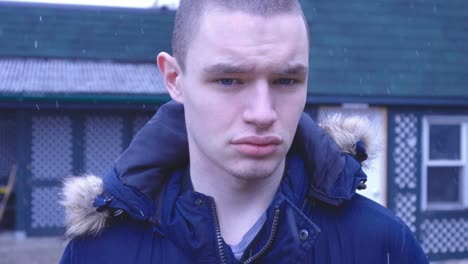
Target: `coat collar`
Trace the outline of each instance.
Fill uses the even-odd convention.
[[[290,263],[292,256],[297,260],[291,263],[300,263],[301,258],[310,250],[319,234],[320,230],[309,218],[302,213],[301,208],[307,199],[307,178],[305,174],[304,166],[298,167],[299,160],[295,157],[288,157],[287,168],[276,194],[274,198],[266,212],[267,218],[265,225],[246,251],[249,255],[244,255],[244,260],[252,257],[260,259],[266,263],[283,263],[282,261]],[[193,190],[188,173],[183,171],[177,171],[170,179],[161,198],[164,202],[160,209],[161,225],[157,231],[193,257],[193,263],[218,263],[223,257],[228,264],[236,262],[228,245],[222,241],[222,248],[218,243],[218,238],[216,232],[215,210],[213,206],[214,200],[210,197]]]
[[[319,126],[311,117],[304,113],[301,116],[290,151],[289,155],[299,154],[303,159],[309,180],[309,195],[326,203],[338,205],[353,196],[358,185],[367,178],[360,171],[360,163],[349,159],[352,155],[356,155],[356,143],[362,138],[366,139],[365,145],[369,148],[369,134],[368,124],[363,120],[357,120],[348,125],[347,119],[335,117],[331,117],[324,122],[326,125],[325,129]],[[188,148],[183,105],[171,102],[162,106],[157,113],[139,132],[125,152],[118,158],[115,164],[115,172],[122,184],[136,189],[150,199],[158,196],[169,175],[176,169],[189,163]],[[352,162],[354,166],[346,166]],[[336,142],[340,142],[339,146]]]

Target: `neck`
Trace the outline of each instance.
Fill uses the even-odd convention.
[[[206,168],[198,163],[191,163],[190,168],[190,172],[191,178],[195,191],[205,194],[214,198],[222,235],[226,243],[233,245],[239,243],[244,235],[254,224],[266,210],[272,201],[281,181],[285,166],[285,160],[283,160],[271,175],[262,178],[248,179],[234,176],[227,172],[221,169]]]

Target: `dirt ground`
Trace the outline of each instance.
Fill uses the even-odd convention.
[[[16,233],[12,232],[0,232],[0,263],[11,264],[48,264],[59,263],[62,253],[67,243],[68,242],[58,237],[28,238],[21,237],[17,237]]]

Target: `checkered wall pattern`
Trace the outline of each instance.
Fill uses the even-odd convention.
[[[64,222],[64,211],[62,207],[58,204],[59,196],[59,187],[43,187],[41,188],[33,188],[31,196],[31,227],[36,229],[39,228],[55,228],[62,227]]]
[[[115,160],[123,150],[123,118],[118,116],[103,116],[97,115],[95,116],[88,116],[85,121],[85,137],[84,160],[86,173],[90,173],[99,176],[103,176],[113,164]]]
[[[48,114],[41,113],[31,115],[31,135],[30,180],[26,181],[28,197],[26,212],[29,217],[26,224],[28,232],[32,235],[36,234],[59,235],[64,225],[64,212],[63,207],[59,205],[61,182],[62,178],[78,173],[91,173],[99,176],[103,176],[122,152],[125,144],[146,122],[150,118],[150,114],[131,115],[131,127],[124,127],[129,115],[110,113],[100,114],[93,113],[73,114]]]
[[[32,175],[33,179],[40,179],[44,180],[62,178],[71,175],[73,169],[72,144],[72,122],[70,118],[66,116],[37,116],[32,118]]]
[[[393,183],[396,189],[397,194],[392,197],[394,204],[394,209],[396,213],[410,228],[414,232],[416,232],[417,197],[416,197],[417,175],[418,136],[417,117],[413,114],[396,114],[394,117],[394,147],[392,157],[395,165],[393,169],[394,171]]]
[[[418,148],[417,150],[418,139],[417,116],[411,114],[400,114],[395,116],[395,139],[395,146],[393,156],[395,164],[395,176],[394,181],[397,186],[401,189],[405,188],[414,189],[416,188],[417,180],[417,168],[416,170]]]
[[[32,180],[30,208],[31,228],[58,228],[63,226],[64,218],[63,208],[58,203],[58,188],[48,185],[42,184],[52,181],[63,178],[72,174],[73,167],[72,146],[72,122],[70,118],[66,116],[58,116],[48,115],[46,116],[34,116],[32,119],[32,139],[31,168]]]
[[[411,193],[407,194],[399,194],[395,195],[394,200],[397,213],[398,216],[407,224],[410,229],[414,232],[416,231],[416,216],[417,212],[416,207],[415,205],[417,201],[417,197],[416,194],[412,194]]]
[[[464,218],[454,218],[450,219],[427,219],[422,222],[421,227],[421,244],[426,253],[433,254],[462,253],[466,253],[468,250],[468,219]]]

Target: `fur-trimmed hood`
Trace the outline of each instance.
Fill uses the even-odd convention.
[[[110,217],[126,212],[134,219],[156,223],[159,219],[153,205],[157,200],[168,178],[174,170],[188,163],[188,146],[184,120],[183,107],[179,104],[171,102],[161,107],[158,112],[139,132],[129,147],[116,161],[113,170],[102,178],[94,175],[86,175],[78,177],[71,177],[65,180],[62,192],[61,204],[65,207],[66,217],[66,236],[71,238],[81,236],[95,236],[105,227]],[[354,195],[357,188],[365,187],[366,176],[361,169],[361,164],[368,157],[374,157],[374,143],[369,121],[361,117],[345,117],[338,115],[327,117],[319,126],[307,115],[303,113],[290,152],[299,153],[304,162],[309,180],[309,196],[327,203],[337,206]]]

